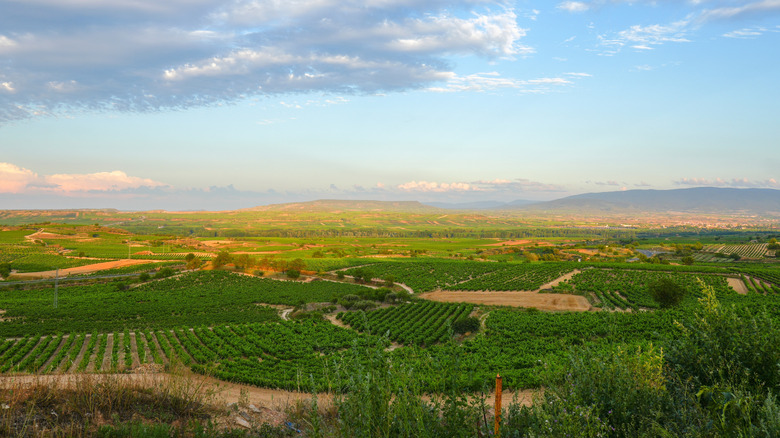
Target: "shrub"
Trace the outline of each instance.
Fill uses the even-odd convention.
[[[681,302],[685,295],[685,289],[680,286],[668,278],[661,278],[661,279],[652,283],[648,287],[648,292],[659,304],[663,308],[667,308],[675,306]]]
[[[478,331],[480,327],[480,322],[478,318],[474,317],[461,317],[452,323],[452,328],[455,333],[459,334],[463,334],[469,332],[473,333]]]
[[[175,273],[173,269],[169,267],[165,267],[161,269],[154,275],[154,279],[159,279],[169,277],[173,275]]]
[[[352,294],[347,294],[338,299],[338,304],[342,305],[343,307],[347,309],[351,309],[353,305],[359,301],[360,301],[360,297],[356,295]]]
[[[295,269],[288,269],[286,272],[286,276],[291,279],[298,279],[300,276],[300,271],[299,271]]]
[[[377,305],[375,302],[367,300],[360,300],[351,305],[352,310],[368,310],[373,309],[377,307]]]

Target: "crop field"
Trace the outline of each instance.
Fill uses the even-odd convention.
[[[57,308],[53,307],[54,290],[50,288],[34,290],[0,290],[0,308],[5,311],[0,328],[0,336],[13,337],[40,334],[121,330],[127,327],[135,329],[166,328],[184,325],[191,326],[210,324],[255,322],[269,320],[277,320],[276,311],[262,304],[293,305],[310,302],[328,302],[346,294],[359,294],[368,289],[364,286],[322,281],[309,284],[269,280],[217,271],[202,271],[150,282],[131,289],[122,281],[86,286],[59,287]]]
[[[657,345],[680,336],[679,324],[700,307],[702,284],[711,287],[722,304],[749,315],[766,308],[773,319],[780,322],[780,269],[772,258],[762,258],[767,245],[743,237],[706,244],[691,266],[647,262],[627,263],[638,247],[658,247],[680,260],[672,233],[640,241],[638,230],[576,228],[524,229],[511,217],[477,218],[459,214],[433,216],[428,212],[381,214],[370,211],[339,212],[335,208],[326,214],[283,212],[242,212],[230,220],[215,214],[80,212],[65,225],[52,223],[3,228],[0,232],[0,260],[16,272],[36,272],[128,258],[151,261],[93,274],[137,274],[117,279],[80,279],[70,282],[10,284],[0,288],[0,373],[104,373],[163,372],[176,362],[217,379],[266,387],[308,391],[343,390],[351,380],[346,370],[366,365],[378,351],[393,369],[412,369],[428,391],[482,391],[501,373],[506,388],[537,388],[548,374],[565,370],[571,349],[584,347],[596,351]],[[571,307],[512,308],[504,301],[483,301],[479,304],[425,300],[425,292],[440,291],[470,295],[513,294],[556,298],[555,294],[572,294],[586,305],[578,312],[554,310]],[[663,310],[648,291],[648,283],[669,278],[687,292],[679,306]],[[453,326],[467,316],[478,316],[479,329],[456,335]],[[155,278],[150,271],[174,267],[169,278]],[[747,262],[716,256],[715,249],[726,256],[735,252]],[[728,284],[744,284],[745,295],[737,294]],[[300,269],[294,276],[287,271],[293,260]],[[190,252],[199,263],[186,267]],[[214,262],[218,254],[227,261],[220,267]],[[485,226],[477,230],[468,228],[479,221]],[[693,247],[695,236],[681,242]],[[442,375],[443,368],[457,372]]]
[[[588,297],[594,305],[607,309],[631,309],[637,312],[640,308],[655,309],[658,305],[648,292],[647,285],[664,278],[670,279],[687,290],[687,301],[694,302],[698,295],[698,278],[721,294],[728,294],[733,292],[727,283],[725,277],[705,274],[661,272],[657,271],[645,271],[602,269],[586,269],[575,275],[568,281],[560,284],[553,288],[553,292],[578,294]]]
[[[0,345],[0,370],[7,373],[116,372],[130,371],[140,366],[163,366],[172,361],[181,362],[196,371],[227,380],[274,388],[317,390],[340,388],[346,378],[339,371],[346,360],[363,360],[355,357],[365,346],[388,347],[391,341],[403,345],[389,353],[391,358],[414,367],[433,388],[446,384],[435,364],[456,360],[462,372],[455,381],[462,389],[479,390],[499,371],[508,387],[527,388],[540,384],[542,370],[564,366],[567,351],[573,346],[590,345],[597,349],[619,344],[642,345],[674,335],[675,323],[698,305],[698,278],[713,287],[722,303],[748,309],[766,306],[780,313],[780,295],[766,290],[779,275],[773,268],[756,269],[743,278],[762,278],[749,284],[765,291],[740,297],[728,286],[724,276],[684,271],[691,267],[656,267],[645,270],[614,267],[585,269],[551,291],[589,295],[605,310],[593,312],[554,312],[429,302],[415,298],[368,312],[343,310],[336,316],[349,328],[342,328],[315,317],[283,322],[271,305],[300,306],[309,303],[333,304],[346,296],[368,296],[373,289],[350,281],[293,282],[258,278],[222,271],[201,271],[135,285],[118,282],[59,288],[58,307],[53,306],[53,288],[0,291],[0,334],[7,340]],[[501,272],[528,275],[536,270],[536,285],[570,269],[570,264],[552,263],[513,264],[421,260],[377,263],[401,279],[434,278],[432,283],[409,281],[421,289],[467,281]],[[671,278],[690,292],[678,309],[660,311],[645,289],[648,283],[662,277]],[[451,322],[479,308],[484,315],[483,330],[453,344]],[[648,309],[640,312],[617,312],[613,309]]]
[[[409,286],[417,293],[428,292],[436,289],[455,290],[534,290],[566,273],[575,269],[578,265],[569,263],[542,263],[538,264],[522,263],[491,263],[464,261],[422,261],[382,262],[359,268],[369,272],[376,278],[385,278],[389,276]],[[354,269],[345,271],[351,276],[360,271]]]
[[[473,309],[473,305],[465,304],[448,304],[432,302],[408,303],[364,313],[352,312],[338,314],[338,318],[359,332],[368,332],[380,335],[386,335],[392,341],[408,345],[431,345],[442,342],[451,337],[451,326],[452,322],[462,317],[468,316]]]
[[[768,243],[751,243],[749,244],[731,244],[721,245],[715,244],[705,245],[702,249],[703,252],[724,254],[728,255],[732,254],[736,254],[745,259],[761,259],[768,255]]]

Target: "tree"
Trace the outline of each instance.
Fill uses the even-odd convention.
[[[681,259],[681,260],[684,265],[693,265],[694,263],[694,258],[691,256],[686,256]]]
[[[452,323],[452,328],[455,333],[460,334],[464,334],[470,332],[472,333],[478,331],[481,325],[479,319],[475,317],[461,317]]]
[[[188,253],[185,257],[185,261],[188,262],[192,261],[196,256],[192,253]]]
[[[295,269],[288,269],[286,272],[287,277],[291,279],[298,279],[300,276],[300,271],[299,271]]]
[[[659,304],[663,308],[669,308],[675,306],[681,302],[685,295],[686,290],[670,279],[666,278],[663,278],[648,285],[648,289],[650,294]]]
[[[0,263],[0,276],[4,277],[5,278],[9,276],[11,271],[11,264],[8,262],[2,262],[4,263]]]
[[[202,265],[202,261],[198,258],[193,256],[193,258],[187,261],[186,268],[186,269],[191,270],[199,268]]]
[[[233,257],[226,251],[221,251],[212,261],[212,266],[217,269],[231,262]]]
[[[296,258],[288,263],[288,269],[300,271],[305,270],[306,266],[304,261],[300,258]]]

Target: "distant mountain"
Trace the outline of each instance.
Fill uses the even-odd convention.
[[[390,211],[405,212],[424,213],[428,212],[433,213],[441,211],[441,209],[433,206],[423,204],[416,201],[383,201],[361,200],[316,200],[306,202],[275,204],[244,209],[237,211],[289,211],[302,212],[309,211],[313,212],[330,211]]]
[[[760,214],[771,213],[780,213],[780,190],[768,189],[746,189],[701,187],[694,188],[667,190],[634,190],[580,194],[552,201],[519,207],[520,209],[528,211],[568,211],[613,213],[646,212],[665,212],[672,211],[705,213],[743,212]]]
[[[507,202],[489,200],[487,201],[481,201],[457,203],[431,202],[424,202],[425,205],[433,206],[439,208],[455,210],[485,210],[502,209],[537,203],[540,201],[518,200]]]

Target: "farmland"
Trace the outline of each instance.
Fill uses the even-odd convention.
[[[723,305],[745,316],[767,311],[774,322],[780,319],[780,269],[767,250],[772,233],[723,234],[719,242],[699,243],[697,237],[676,237],[657,230],[641,231],[662,237],[640,238],[637,230],[558,229],[513,230],[495,220],[479,233],[427,228],[444,220],[398,213],[363,220],[411,222],[417,225],[401,233],[353,227],[350,235],[328,235],[329,226],[310,224],[307,235],[280,232],[275,235],[233,236],[226,227],[209,236],[187,231],[177,234],[167,225],[138,233],[150,216],[128,218],[130,227],[69,223],[6,226],[0,233],[0,263],[6,263],[0,284],[0,372],[10,375],[33,374],[166,372],[179,366],[219,380],[275,389],[346,393],[354,390],[354,370],[387,366],[389,370],[411,370],[420,391],[477,393],[486,390],[499,373],[507,390],[532,389],[548,385],[550,376],[567,373],[572,352],[650,351],[684,335],[680,325],[701,311],[706,289]],[[44,271],[102,264],[114,260],[139,263],[53,281],[35,283],[21,280]],[[678,306],[663,308],[647,287],[663,278],[673,281],[685,294]],[[195,226],[206,214],[177,223],[179,227]],[[549,306],[547,302],[577,299],[575,304]],[[653,257],[642,256],[638,249],[646,249]],[[743,296],[729,286],[737,284]],[[101,278],[116,273],[124,277]]]

